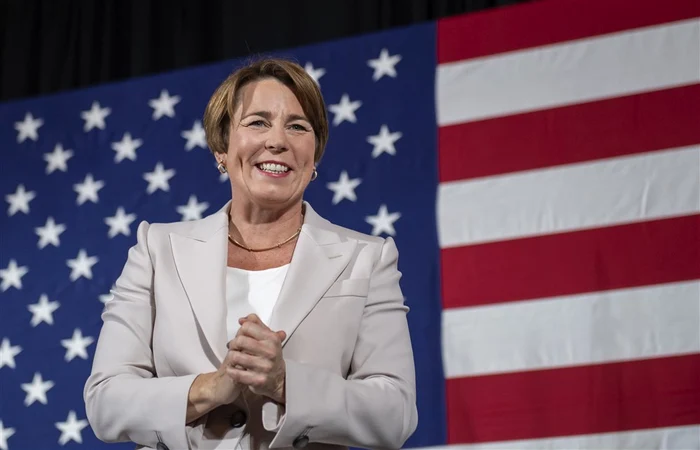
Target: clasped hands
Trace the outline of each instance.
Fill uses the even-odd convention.
[[[240,328],[235,337],[227,343],[228,352],[222,364],[231,380],[242,388],[247,387],[253,393],[265,396],[280,404],[285,404],[285,382],[286,368],[282,353],[282,344],[287,334],[283,331],[273,331],[263,323],[261,319],[255,314],[251,314],[246,317],[239,319]]]

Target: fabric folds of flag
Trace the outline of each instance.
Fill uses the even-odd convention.
[[[441,258],[443,317],[443,353],[446,381],[448,443],[469,448],[676,448],[700,448],[700,147],[700,3],[693,1],[570,1],[538,2],[472,16],[447,19],[438,23],[438,65],[436,81],[439,167],[438,224]]]

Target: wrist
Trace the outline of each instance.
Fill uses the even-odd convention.
[[[222,400],[218,394],[219,390],[218,387],[221,382],[221,375],[217,372],[210,373],[202,374],[202,382],[200,388],[200,400],[205,404],[214,408],[221,406]]]
[[[284,379],[281,384],[281,385],[270,398],[276,403],[280,405],[285,405],[286,401],[285,384]]]
[[[196,378],[190,394],[190,402],[198,407],[206,407],[215,403],[215,395],[213,374],[209,373],[203,373]]]
[[[218,406],[214,401],[215,397],[213,389],[213,378],[211,373],[205,373],[197,376],[191,386],[188,394],[187,411],[186,424],[194,421]]]

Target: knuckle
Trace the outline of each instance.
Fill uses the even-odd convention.
[[[239,336],[235,338],[235,348],[237,349],[241,349],[246,348],[247,340],[248,339],[244,336]]]
[[[266,341],[263,343],[262,350],[263,350],[265,355],[268,356],[274,356],[276,353],[276,347],[274,343],[275,342]]]

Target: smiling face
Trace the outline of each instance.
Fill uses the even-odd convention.
[[[251,82],[240,89],[230,127],[227,153],[218,155],[218,160],[223,160],[231,180],[234,198],[251,202],[263,208],[285,208],[300,202],[313,172],[316,140],[313,129],[296,97],[289,88],[276,79],[269,78]]]

